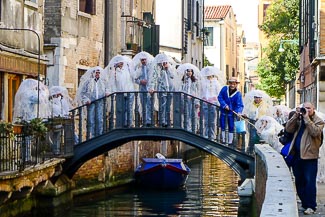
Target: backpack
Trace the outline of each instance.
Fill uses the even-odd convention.
[[[281,144],[285,145],[293,139],[293,133],[289,133],[286,131],[284,130],[286,129],[282,129],[278,134],[278,137]]]

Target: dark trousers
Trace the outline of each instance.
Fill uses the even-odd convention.
[[[316,199],[316,187],[317,189],[316,183],[316,179],[318,167],[318,159],[306,160],[305,160],[298,158],[299,159],[295,159],[294,165],[292,167],[293,173],[295,177],[295,181],[296,189],[298,195],[302,203],[302,207],[307,208],[311,208],[315,210],[317,206]]]

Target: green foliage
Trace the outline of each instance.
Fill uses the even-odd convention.
[[[264,90],[271,96],[279,98],[285,94],[286,84],[295,79],[296,73],[299,66],[299,47],[294,42],[299,38],[299,0],[274,0],[267,10],[267,15],[264,22],[260,27],[260,28],[266,35],[270,43],[263,49],[263,57],[258,65],[257,72],[261,80],[261,84],[257,87]],[[279,52],[281,40],[290,40],[282,43],[285,52]]]
[[[204,54],[204,63],[203,67],[208,66],[213,66],[213,65]]]
[[[24,122],[25,128],[25,133],[29,135],[32,135],[36,137],[42,139],[40,140],[45,140],[48,129],[45,124],[41,118],[36,118],[34,119],[33,119],[29,122]]]
[[[15,137],[14,132],[14,128],[12,123],[6,122],[2,120],[0,120],[0,134],[8,134],[11,140],[12,138],[12,141]]]

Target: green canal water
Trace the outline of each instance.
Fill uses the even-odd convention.
[[[45,199],[38,200],[36,207],[20,216],[37,217],[91,217],[126,216],[216,216],[233,217],[238,216],[245,217],[256,216],[254,213],[254,205],[251,198],[239,198],[237,193],[238,177],[230,168],[217,158],[209,155],[203,157],[187,163],[191,170],[185,187],[179,190],[168,191],[144,189],[133,186],[129,186],[108,191],[103,191],[85,195],[74,197],[72,201],[68,201],[58,206],[54,204],[62,202],[57,200],[65,200],[58,198],[48,203]]]

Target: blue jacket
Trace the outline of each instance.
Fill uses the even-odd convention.
[[[218,96],[218,100],[220,104],[221,112],[221,114],[226,114],[228,111],[224,109],[227,105],[231,111],[234,111],[237,113],[241,113],[243,109],[244,105],[243,104],[242,97],[241,93],[237,90],[231,95],[229,95],[229,86],[224,86],[221,90]],[[233,115],[232,112],[227,113],[230,115]]]

